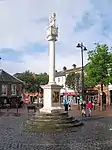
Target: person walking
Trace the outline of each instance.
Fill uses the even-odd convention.
[[[88,111],[88,116],[91,117],[92,115],[92,110],[93,106],[91,101],[89,101],[87,105]]]
[[[71,110],[71,100],[69,100],[68,103],[69,110]]]
[[[81,109],[82,117],[85,116],[86,117],[87,116],[86,113],[86,104],[84,100],[81,104]]]
[[[66,111],[68,111],[68,102],[65,98],[64,103],[65,112]]]

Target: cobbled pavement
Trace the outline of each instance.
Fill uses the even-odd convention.
[[[25,130],[23,122],[28,119],[32,117],[32,115],[28,116],[27,114],[23,114],[20,116],[15,116],[11,114],[12,115],[7,116],[7,115],[0,116],[0,150],[112,150],[112,117],[104,117],[88,118],[83,120],[84,122],[84,126],[74,128],[70,131],[57,132],[47,132],[39,133],[29,132]]]

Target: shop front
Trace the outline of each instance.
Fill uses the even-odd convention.
[[[78,103],[77,99],[78,93],[79,92],[64,92],[63,95],[63,97],[67,99],[69,101],[74,103]]]

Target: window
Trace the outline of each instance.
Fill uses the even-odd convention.
[[[16,95],[16,85],[12,85],[11,88],[12,95]]]
[[[62,88],[66,88],[65,87],[62,83]]]
[[[7,85],[2,85],[2,95],[7,95]]]
[[[60,78],[58,78],[58,82],[60,82]]]

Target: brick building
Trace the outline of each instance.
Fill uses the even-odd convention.
[[[17,101],[17,99],[19,103],[21,100],[22,86],[23,82],[15,77],[11,75],[4,71],[5,70],[0,69],[0,103],[3,105],[7,103],[10,103],[11,101],[12,105],[18,102]]]

